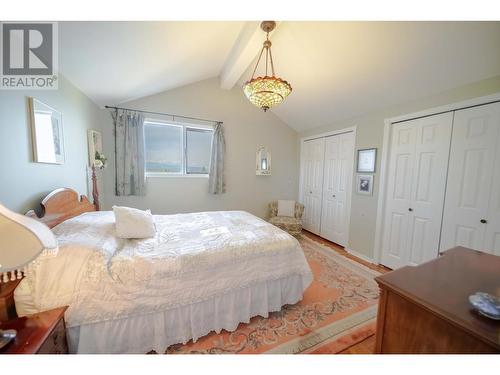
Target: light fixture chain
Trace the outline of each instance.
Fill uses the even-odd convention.
[[[271,63],[272,75],[274,78],[275,74],[273,60],[272,55],[271,48],[267,49],[269,50],[270,62]]]
[[[267,44],[265,44],[266,51],[266,55],[265,72],[265,76],[269,75],[268,74],[268,66],[269,52],[269,48]],[[267,34],[266,41],[268,41],[268,32]]]
[[[258,60],[255,66],[254,70],[252,74],[252,79],[254,78],[255,74],[256,71],[262,56],[263,52],[265,48],[266,47],[262,47],[261,52],[260,52]]]

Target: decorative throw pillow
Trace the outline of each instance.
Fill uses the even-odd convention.
[[[116,206],[113,207],[115,218],[116,236],[120,238],[129,239],[149,238],[154,237],[156,231],[152,215],[149,209],[145,211],[133,208]]]
[[[283,216],[294,217],[295,215],[295,201],[291,200],[278,200],[278,212],[277,216]]]

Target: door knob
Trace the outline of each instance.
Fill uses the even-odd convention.
[[[485,219],[481,219],[480,222],[484,224],[488,223],[487,222],[487,220]]]
[[[412,208],[408,208],[408,211],[412,212],[414,210]]]

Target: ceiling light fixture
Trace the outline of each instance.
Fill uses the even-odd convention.
[[[286,97],[291,93],[292,89],[291,85],[287,81],[275,76],[274,66],[272,57],[271,48],[272,43],[269,39],[269,33],[276,27],[276,23],[273,21],[263,21],[261,24],[261,28],[266,34],[266,39],[261,50],[255,67],[251,79],[244,84],[244,93],[250,102],[266,111],[270,108],[283,102]],[[265,77],[254,77],[260,61],[264,52],[265,49]],[[268,76],[268,67],[270,63],[272,76]]]

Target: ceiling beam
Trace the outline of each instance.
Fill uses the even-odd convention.
[[[222,89],[231,90],[251,63],[256,57],[262,47],[262,44],[265,39],[265,34],[260,27],[260,22],[250,21],[245,23],[220,73],[220,84]],[[280,24],[278,21],[276,27],[273,33],[274,33]]]

